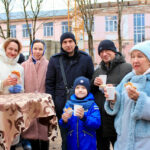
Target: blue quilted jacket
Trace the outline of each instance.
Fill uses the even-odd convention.
[[[60,125],[68,129],[67,144],[67,149],[70,150],[96,150],[96,129],[98,129],[101,123],[100,118],[100,112],[98,107],[94,101],[93,102],[89,108],[90,109],[85,109],[85,111],[83,119],[78,119],[80,118],[76,116],[75,117],[73,113],[72,116],[68,121],[68,123],[64,123],[62,119],[59,120]],[[90,93],[86,99],[87,100],[94,100],[94,98],[92,94]],[[70,106],[70,101],[68,101],[65,106],[65,108],[71,107]],[[71,99],[77,100],[74,94],[73,96],[72,94]],[[82,105],[81,102],[80,104]],[[81,101],[80,99],[79,101]]]

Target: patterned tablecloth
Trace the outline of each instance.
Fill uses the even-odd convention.
[[[0,95],[0,150],[9,150],[12,142],[14,138],[20,134],[23,131],[28,128],[31,122],[34,118],[45,117],[49,117],[48,123],[49,127],[49,136],[50,140],[54,140],[57,135],[57,124],[58,126],[56,115],[54,108],[54,106],[51,95],[43,93],[20,93],[20,94]]]

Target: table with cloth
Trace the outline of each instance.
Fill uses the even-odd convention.
[[[12,142],[15,138],[17,136],[26,129],[28,128],[32,120],[36,118],[44,118],[47,122],[46,124],[49,126],[49,138],[50,140],[54,140],[56,138],[57,134],[57,130],[58,124],[53,101],[51,95],[44,93],[20,93],[18,94],[0,95],[0,150],[10,150],[10,145],[11,147]],[[44,117],[48,118],[46,120]]]

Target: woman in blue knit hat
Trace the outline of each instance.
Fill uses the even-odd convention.
[[[67,102],[64,109],[64,113],[62,114],[62,118],[59,122],[61,126],[68,129],[67,144],[67,149],[70,150],[96,150],[96,129],[99,128],[100,124],[100,114],[99,109],[95,102],[94,103],[94,98],[92,93],[90,93],[90,84],[89,79],[82,76],[75,79],[73,87],[74,87],[74,93],[71,97]],[[76,109],[75,108],[76,106],[80,107]]]
[[[112,115],[116,115],[115,120],[115,127],[117,134],[117,140],[114,147],[114,150],[149,150],[150,148],[150,41],[146,41],[136,45],[131,49],[130,54],[131,58],[131,62],[133,69],[133,71],[127,74],[123,79],[121,83],[117,86],[116,91],[116,96],[115,100],[107,101],[105,103],[105,108],[108,114]],[[106,99],[108,95],[106,90],[105,89],[105,93]]]

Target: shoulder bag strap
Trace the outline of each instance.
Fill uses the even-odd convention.
[[[61,72],[62,74],[63,80],[65,87],[65,88],[68,93],[69,90],[67,84],[66,76],[65,73],[63,64],[62,60],[62,56],[60,56],[59,60]]]

